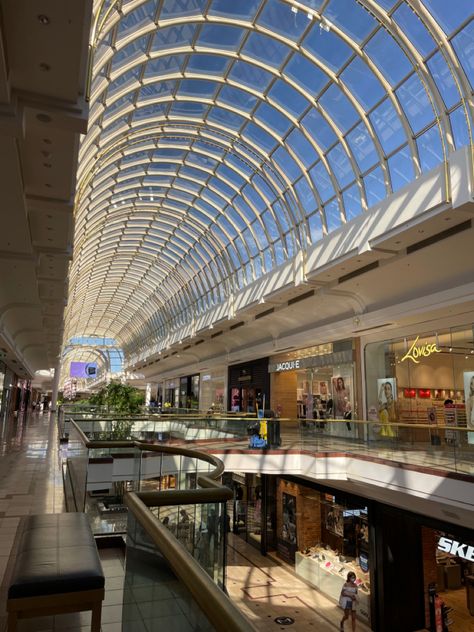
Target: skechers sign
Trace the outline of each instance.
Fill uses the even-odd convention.
[[[469,545],[444,537],[440,537],[438,544],[438,549],[446,553],[449,553],[458,557],[460,557],[469,561],[474,562],[474,546]]]
[[[410,360],[419,365],[420,358],[428,357],[434,353],[441,353],[441,350],[437,347],[436,343],[417,345],[419,339],[418,335],[415,341],[414,341],[409,350],[403,357],[400,361]]]

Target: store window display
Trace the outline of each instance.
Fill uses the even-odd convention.
[[[429,442],[433,445],[449,445],[460,446],[474,443],[474,352],[473,325],[442,331],[421,333],[409,332],[402,338],[370,343],[365,346],[365,371],[367,418],[372,422],[368,428],[368,438],[375,440],[396,437],[403,441]]]
[[[368,512],[366,507],[352,507],[336,503],[334,498],[326,494],[320,494],[320,514],[313,519],[320,521],[320,541],[297,551],[295,558],[295,569],[297,573],[335,601],[339,601],[341,590],[349,573],[355,574],[358,591],[357,617],[366,623],[370,624],[370,569]]]
[[[473,629],[474,623],[474,550],[473,541],[465,542],[449,533],[434,531],[436,547],[433,556],[436,562],[436,591],[440,601],[442,620],[445,631],[457,630],[461,632]]]

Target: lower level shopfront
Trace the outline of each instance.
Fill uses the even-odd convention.
[[[474,628],[474,535],[472,531],[378,502],[296,477],[263,475],[235,472],[226,474],[225,483],[234,489],[234,498],[228,505],[231,528],[235,533],[267,554],[290,566],[297,575],[338,603],[342,586],[349,572],[355,572],[358,591],[357,618],[372,629],[385,632],[409,632],[425,629],[435,632],[468,632]]]

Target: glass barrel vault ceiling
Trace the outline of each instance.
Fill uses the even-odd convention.
[[[472,0],[128,0],[95,0],[91,46],[90,123],[81,147],[76,206],[75,254],[70,273],[70,296],[65,339],[78,335],[112,335],[128,354],[160,344],[170,330],[179,328],[390,194],[444,161],[451,151],[472,142],[472,92],[474,84],[474,25]]]

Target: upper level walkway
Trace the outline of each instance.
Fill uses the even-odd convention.
[[[26,420],[13,420],[5,426],[0,437],[0,579],[2,582],[21,517],[32,513],[60,513],[65,511],[61,466],[63,455],[58,440],[57,427],[53,416],[35,413]],[[297,577],[288,569],[269,558],[263,558],[255,549],[238,538],[232,536],[228,557],[228,587],[231,597],[261,632],[277,628],[274,619],[279,616],[292,616],[301,629],[316,629],[322,632],[333,632],[339,628],[340,612],[335,603]],[[103,608],[101,632],[119,632],[122,628],[122,607],[124,576],[122,552],[112,549],[102,549],[100,553],[106,577],[106,596]],[[46,632],[59,631],[77,632],[89,629],[91,613],[85,612],[31,620],[21,622],[21,632]],[[0,631],[4,631],[6,621],[3,585],[0,606]],[[359,623],[361,632],[366,632],[366,627]]]

